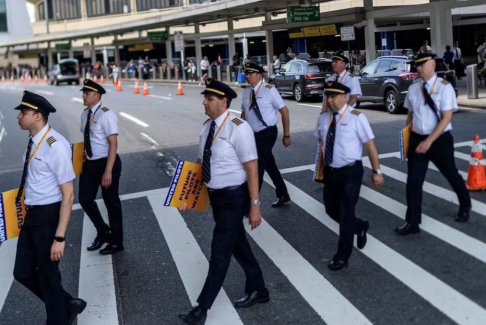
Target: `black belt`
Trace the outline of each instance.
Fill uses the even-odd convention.
[[[247,183],[246,182],[240,185],[232,186],[219,189],[214,189],[208,188],[208,191],[211,193],[215,193],[229,191],[233,191],[242,188],[244,185],[245,187]]]
[[[330,165],[326,165],[325,164],[324,169],[331,172],[337,172],[345,170],[355,166],[356,165],[362,161],[359,160],[357,161],[356,161],[347,165],[337,168],[329,166]]]
[[[276,125],[272,125],[270,126],[269,126],[257,132],[253,132],[256,134],[254,135],[257,135],[264,132],[271,130],[275,128],[277,128],[277,126]]]
[[[59,204],[62,202],[60,200],[59,202],[51,203],[52,204],[38,205],[25,205],[26,210],[31,210],[41,208],[43,208]]]

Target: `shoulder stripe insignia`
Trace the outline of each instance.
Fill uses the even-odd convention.
[[[51,136],[52,137],[50,137],[45,141],[50,145],[52,145],[55,141],[56,143],[56,139],[55,138]]]
[[[239,125],[243,123],[243,121],[239,120],[241,119],[235,118],[231,120],[233,121],[232,122],[237,125]]]
[[[444,83],[445,85],[450,83],[446,80],[444,79],[441,81],[443,85]]]
[[[274,87],[274,85],[272,84],[266,84],[266,88],[270,89]]]
[[[209,117],[207,120],[203,122],[203,125],[210,121]]]
[[[104,108],[103,106],[102,111],[105,112],[109,111],[109,108],[105,107]]]
[[[351,113],[357,116],[359,116],[361,113],[362,112],[356,109],[355,109],[351,111]]]

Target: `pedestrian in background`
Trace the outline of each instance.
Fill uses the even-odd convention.
[[[198,304],[187,313],[179,315],[179,319],[188,324],[204,324],[209,310],[221,289],[233,256],[243,269],[246,277],[245,290],[245,295],[234,303],[234,308],[247,308],[259,303],[267,303],[270,299],[269,293],[266,288],[261,269],[249,245],[243,223],[243,218],[247,214],[252,230],[262,223],[258,185],[258,159],[254,136],[250,126],[244,121],[238,118],[228,111],[232,100],[237,97],[236,92],[226,84],[210,78],[205,82],[206,88],[202,93],[204,97],[203,103],[205,111],[209,118],[203,125],[200,135],[198,162],[202,162],[203,180],[207,187],[215,224],[212,241],[208,275],[201,292],[197,300]],[[183,207],[180,211],[186,211],[188,207]]]
[[[83,84],[82,92],[83,102],[86,107],[81,116],[81,131],[84,135],[85,153],[86,157],[80,177],[79,186],[79,202],[97,230],[97,236],[87,250],[92,251],[100,249],[105,242],[109,244],[98,252],[103,255],[113,254],[124,250],[123,242],[122,207],[118,192],[122,166],[121,161],[117,153],[118,143],[118,120],[116,114],[101,104],[101,96],[106,93],[105,89],[100,85],[90,80],[86,79]],[[102,197],[108,211],[109,226],[103,219],[95,201],[98,189],[101,185]]]
[[[351,106],[347,102],[347,95],[352,89],[341,83],[332,81],[325,83],[324,90],[329,111],[322,113],[319,117],[315,132],[320,144],[320,152],[323,152],[324,170],[324,182],[323,201],[328,215],[339,224],[339,239],[337,251],[328,265],[329,269],[333,271],[341,270],[347,267],[352,251],[354,236],[357,235],[357,246],[360,250],[365,247],[367,240],[367,231],[369,227],[369,222],[357,218],[355,214],[355,207],[358,200],[363,175],[362,154],[363,144],[367,149],[372,168],[371,182],[377,187],[383,186],[384,178],[380,170],[378,154],[374,141],[374,135],[365,115]]]
[[[278,56],[276,55],[274,55],[273,58],[274,62],[273,63],[273,71],[275,74],[279,73],[281,66],[281,62]]]
[[[451,49],[451,47],[450,45],[446,45],[444,54],[443,55],[443,60],[449,70],[455,69],[454,68],[454,53]]]
[[[22,195],[25,189],[24,203],[26,210],[26,215],[24,223],[21,228],[18,240],[14,270],[14,278],[44,302],[47,315],[46,325],[62,325],[71,324],[75,319],[86,307],[86,302],[78,298],[74,298],[63,288],[58,264],[65,254],[66,234],[71,215],[74,195],[73,186],[74,173],[72,163],[70,145],[64,137],[53,129],[48,123],[48,116],[57,110],[43,97],[25,90],[20,104],[15,109],[20,111],[17,117],[21,129],[29,131],[29,141],[25,155],[24,167],[16,201],[17,206],[21,204]]]
[[[275,186],[277,200],[272,203],[272,207],[277,208],[291,201],[287,188],[275,161],[272,151],[278,136],[278,130],[277,125],[278,119],[277,112],[280,112],[282,118],[283,132],[282,142],[285,148],[291,145],[289,112],[277,89],[274,86],[263,81],[263,68],[253,63],[245,65],[246,78],[251,87],[245,88],[243,92],[242,107],[242,113],[241,117],[248,122],[254,132],[258,154],[258,167],[259,183],[260,191],[263,184],[263,179],[264,173],[266,170]]]
[[[457,79],[460,80],[464,75],[462,52],[460,48],[459,49],[459,45],[458,41],[456,41],[452,50],[454,54],[454,67]]]
[[[406,222],[395,231],[400,235],[419,233],[422,214],[422,189],[429,162],[433,162],[452,187],[458,198],[460,206],[454,221],[465,222],[469,219],[471,207],[471,200],[463,179],[459,174],[455,164],[453,137],[451,133],[452,127],[451,123],[453,112],[458,109],[455,91],[450,83],[436,75],[435,71],[436,63],[434,59],[436,55],[421,53],[415,59],[418,74],[420,78],[410,86],[403,106],[408,109],[407,124],[412,126],[408,154],[408,170],[406,190],[407,207],[406,216]]]
[[[201,79],[199,85],[201,85],[208,77],[208,75],[210,64],[207,56],[204,56],[200,63],[201,73]]]

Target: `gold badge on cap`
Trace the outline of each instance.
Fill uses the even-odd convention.
[[[328,82],[325,84],[329,87],[333,85],[333,82]]]
[[[207,79],[206,81],[206,85],[209,86],[211,84],[212,80],[211,79]]]
[[[87,84],[88,83],[88,79],[85,79],[84,82],[84,84]]]

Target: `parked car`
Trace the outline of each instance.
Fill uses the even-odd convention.
[[[332,61],[328,59],[321,59],[318,61],[292,60],[281,67],[280,71],[269,78],[269,82],[274,84],[279,93],[293,95],[296,101],[300,102],[311,96],[322,96],[325,79],[332,74]]]
[[[362,91],[362,95],[358,100],[357,106],[361,102],[366,102],[383,103],[387,111],[392,114],[398,114],[404,110],[403,105],[409,87],[418,76],[414,61],[404,56],[384,56],[378,58],[371,62],[362,69],[358,76]],[[453,71],[448,69],[441,59],[436,59],[436,69],[437,75],[449,81],[453,85],[457,96],[456,82],[456,78]]]
[[[75,83],[78,85],[80,84],[80,80],[79,67],[78,60],[73,58],[61,59],[58,64],[54,65],[52,69],[48,73],[48,77],[51,85],[58,85],[61,83],[65,82],[69,84]]]

